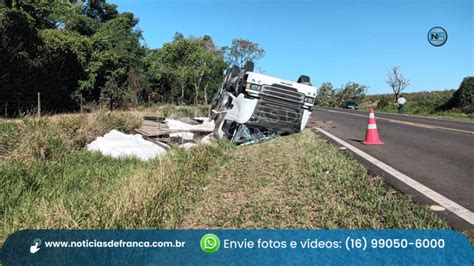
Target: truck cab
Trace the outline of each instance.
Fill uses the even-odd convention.
[[[237,144],[249,144],[269,139],[276,136],[299,132],[304,129],[311,114],[313,105],[317,92],[317,88],[312,86],[308,77],[303,75],[295,82],[254,72],[253,63],[249,62],[241,69],[235,66],[227,71],[225,78],[213,100],[211,120],[215,120],[215,127],[214,134],[217,139],[226,138]]]

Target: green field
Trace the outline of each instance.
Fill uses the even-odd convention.
[[[369,175],[366,169],[309,130],[301,133],[246,147],[236,147],[223,140],[208,146],[201,146],[188,151],[175,147],[165,156],[146,162],[130,159],[114,159],[86,151],[84,145],[113,128],[128,132],[139,125],[144,112],[130,112],[56,116],[39,120],[29,119],[0,122],[0,175],[2,186],[1,194],[0,241],[17,230],[29,228],[63,228],[67,229],[90,228],[256,228],[448,228],[445,222],[429,211],[427,207],[414,204],[409,196],[402,195],[385,185],[380,177]],[[176,108],[166,107],[173,113]]]

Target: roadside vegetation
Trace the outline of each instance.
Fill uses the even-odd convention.
[[[459,107],[455,107],[444,109],[443,107],[447,105],[454,97],[456,90],[448,90],[444,91],[421,92],[411,93],[404,93],[403,96],[407,101],[404,114],[430,117],[435,118],[455,120],[466,121],[474,121],[474,112],[469,112],[465,113]],[[393,95],[382,94],[380,95],[371,95],[366,97],[359,105],[359,110],[368,110],[371,108],[375,108],[378,112],[398,113],[396,103],[393,99]]]
[[[247,60],[255,61],[264,56],[265,52],[258,44],[248,40],[236,37],[229,46],[217,46],[210,35],[196,36],[185,36],[178,32],[160,47],[151,48],[144,45],[142,32],[139,28],[139,19],[132,12],[119,12],[118,6],[105,0],[65,1],[11,1],[0,1],[0,117],[22,117],[39,109],[37,99],[40,92],[41,111],[48,113],[56,113],[89,111],[97,106],[110,110],[156,104],[206,105],[210,103],[223,78],[224,70],[233,64],[240,66]]]
[[[140,124],[142,115],[160,113],[167,109],[168,115],[177,110],[166,105],[158,111],[150,109],[141,111],[52,116],[37,120],[32,118],[0,121],[0,180],[2,187],[0,194],[0,241],[19,229],[60,228],[68,229],[89,228],[100,229],[123,228],[307,228],[447,228],[445,222],[429,211],[427,207],[414,204],[409,196],[403,195],[384,185],[380,177],[369,176],[365,168],[307,129],[303,133],[275,139],[262,144],[245,147],[236,147],[224,141],[188,150],[174,148],[165,156],[146,162],[130,159],[114,159],[84,150],[86,144],[113,128],[129,133]],[[191,112],[196,115],[204,115],[205,108],[182,111],[187,115]]]

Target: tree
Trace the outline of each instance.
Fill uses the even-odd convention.
[[[459,89],[455,92],[455,96],[454,96],[457,100],[457,106],[465,113],[470,113],[474,112],[474,77],[467,77],[465,78],[464,78],[461,84]]]
[[[87,57],[90,46],[86,37],[75,32],[67,31],[60,31],[53,29],[46,29],[39,32],[43,42],[40,55],[35,59],[41,66],[36,82],[36,90],[42,93],[42,109],[54,111],[68,111],[79,107],[80,97],[78,90],[79,81],[86,78],[86,73],[84,67],[87,61]]]
[[[65,23],[65,29],[76,32],[82,35],[91,36],[96,32],[99,26],[98,25],[94,19],[89,17],[78,14],[74,14],[67,18],[67,19]]]
[[[210,36],[184,38],[181,33],[176,33],[172,42],[165,43],[162,48],[152,52],[148,55],[147,62],[147,75],[152,87],[159,93],[151,93],[159,96],[164,101],[169,102],[191,104],[206,103],[209,94],[214,92],[217,88],[222,79],[223,71],[227,66],[224,60],[221,52],[215,45]]]
[[[38,29],[56,28],[60,24],[63,22],[64,18],[71,15],[72,10],[72,6],[74,1],[28,1],[17,0],[13,1],[5,1],[5,6],[11,9],[21,10],[27,13],[31,18],[33,22]]]
[[[83,14],[89,17],[94,19],[99,22],[105,22],[110,20],[116,18],[119,14],[117,10],[117,6],[113,4],[109,4],[104,0],[89,0],[87,4],[85,6],[84,4]]]
[[[104,86],[101,91],[101,101],[109,105],[109,111],[113,111],[114,107],[118,106],[124,98],[127,92],[125,87],[122,84],[124,83],[119,80],[123,73],[119,73],[119,69],[114,71],[108,71],[106,75],[106,81]]]
[[[463,113],[469,114],[474,112],[474,75],[469,77],[465,77],[460,85],[459,89],[455,91],[451,98],[444,104],[437,108],[438,111],[444,111],[449,110],[455,108],[459,108]]]
[[[135,27],[139,21],[132,13],[126,12],[120,13],[116,5],[110,4],[105,0],[34,1],[12,0],[0,1],[0,106],[8,116],[31,111],[36,102],[38,91],[42,95],[42,109],[47,112],[73,111],[79,109],[79,101],[94,102],[106,102],[111,110],[117,107],[131,104],[136,105],[141,101],[157,101],[190,104],[207,103],[208,99],[218,88],[223,76],[223,72],[227,67],[222,49],[216,46],[209,35],[185,38],[182,33],[177,33],[170,43],[164,44],[162,48],[153,50],[146,48],[140,43],[142,36],[141,31]],[[235,40],[235,53],[241,56],[242,63],[246,60],[255,60],[263,56],[263,50],[258,45],[245,40]]]
[[[7,114],[19,114],[30,108],[30,103],[28,97],[32,97],[32,91],[36,94],[34,90],[37,83],[38,74],[41,66],[36,59],[41,52],[42,41],[35,27],[33,19],[27,13],[22,10],[0,8],[0,93],[1,105],[8,106]]]
[[[222,49],[225,55],[226,62],[230,65],[236,65],[242,68],[246,62],[250,61],[254,62],[257,61],[265,55],[264,49],[260,47],[258,43],[255,43],[245,39],[233,39],[230,47],[225,46]]]
[[[395,96],[395,100],[397,100],[399,96],[404,89],[409,86],[409,80],[404,77],[399,71],[399,67],[397,66],[393,66],[388,75],[387,83],[392,89]]]
[[[127,83],[127,76],[130,72],[130,68],[140,68],[140,59],[144,56],[145,52],[139,42],[142,33],[134,28],[138,21],[131,13],[125,12],[115,18],[101,24],[96,33],[90,39],[92,49],[89,62],[86,64],[87,78],[80,82],[80,87],[81,93],[85,94],[88,100],[94,100],[100,97],[101,91],[105,84],[107,71],[117,71],[117,75],[123,75],[117,79]]]
[[[329,82],[325,82],[324,84],[323,82],[319,88],[318,93],[315,99],[315,105],[321,106],[323,107],[334,106],[335,100],[335,92],[333,88],[333,85]]]
[[[353,82],[349,82],[339,88],[336,92],[335,99],[336,97],[336,106],[341,106],[344,101],[351,101],[360,102],[365,96],[366,95],[368,86],[361,84],[360,84]]]

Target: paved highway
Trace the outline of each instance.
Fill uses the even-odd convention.
[[[474,123],[441,120],[401,115],[376,113],[377,125],[381,139],[386,144],[382,145],[361,145],[367,128],[368,112],[338,109],[327,109],[315,108],[312,117],[317,127],[321,128],[399,171],[463,207],[471,212],[474,212]],[[392,185],[404,191],[403,185],[393,181]]]

